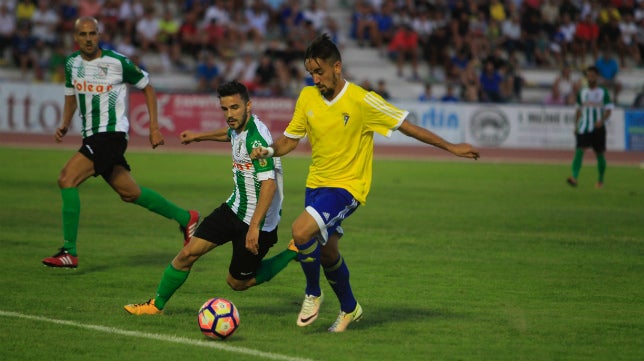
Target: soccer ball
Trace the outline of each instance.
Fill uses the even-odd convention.
[[[238,328],[240,320],[238,310],[231,301],[223,298],[212,298],[204,303],[198,313],[198,322],[201,332],[206,336],[215,339],[225,339],[233,334]]]

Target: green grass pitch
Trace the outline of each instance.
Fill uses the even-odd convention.
[[[318,321],[305,329],[294,324],[303,296],[304,279],[299,265],[294,262],[270,282],[244,292],[233,292],[225,282],[231,247],[216,249],[197,262],[188,280],[158,317],[137,317],[126,314],[122,305],[151,298],[164,269],[179,249],[183,241],[175,223],[123,201],[99,178],[92,178],[80,187],[81,223],[79,234],[80,267],[76,270],[47,269],[40,261],[61,246],[60,194],[56,184],[57,174],[74,150],[0,148],[0,241],[2,256],[0,311],[0,360],[7,360],[286,360],[480,360],[484,361],[551,360],[644,360],[644,170],[609,165],[604,190],[593,188],[596,171],[592,157],[587,157],[577,190],[567,186],[564,181],[569,172],[568,164],[503,164],[461,160],[447,161],[375,160],[373,188],[366,204],[344,223],[345,234],[340,247],[350,268],[354,292],[364,309],[363,319],[341,335],[325,332],[337,315],[340,306],[322,277],[322,286],[327,296]],[[233,188],[228,155],[129,151],[128,158],[138,183],[156,190],[179,205],[199,210],[204,216],[225,199]],[[241,327],[232,338],[223,342],[206,340],[199,332],[195,314],[203,302],[214,295],[231,299],[241,312]],[[290,237],[290,224],[303,208],[303,190],[309,159],[296,156],[285,157],[285,198],[279,244],[269,255],[285,247]]]

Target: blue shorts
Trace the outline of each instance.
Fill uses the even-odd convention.
[[[305,209],[315,220],[320,230],[319,242],[324,246],[328,240],[328,236],[333,233],[344,234],[340,223],[355,211],[360,204],[349,192],[341,188],[306,188],[305,197]]]

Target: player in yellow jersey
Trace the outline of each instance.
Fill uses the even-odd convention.
[[[329,332],[343,332],[351,322],[356,321],[362,316],[362,309],[353,295],[349,281],[349,270],[339,251],[338,243],[343,233],[341,222],[354,212],[359,205],[365,203],[372,179],[373,139],[374,132],[387,136],[397,130],[424,143],[438,147],[461,157],[478,159],[480,153],[468,143],[452,144],[430,131],[406,121],[408,112],[394,106],[375,93],[343,79],[340,51],[327,35],[323,34],[314,39],[305,52],[304,66],[316,85],[306,87],[302,90],[296,104],[293,116],[283,135],[269,147],[256,147],[251,154],[252,159],[282,156],[294,150],[302,138],[307,136],[312,147],[312,161],[306,183],[305,209],[292,224],[292,236],[299,251],[298,257],[307,281],[304,301],[296,324],[300,326],[307,326],[316,320],[323,297],[319,282],[321,266],[340,303],[341,311],[334,324],[329,328]]]

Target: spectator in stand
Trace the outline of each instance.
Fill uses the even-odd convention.
[[[461,87],[462,99],[467,102],[478,102],[481,98],[481,85],[480,78],[478,73],[478,69],[480,62],[476,59],[471,59],[468,64],[465,70],[461,73],[461,77],[460,81]]]
[[[228,42],[227,36],[227,27],[218,23],[219,20],[215,18],[211,18],[204,26],[202,30],[202,47],[216,54],[221,54],[228,49],[233,45]]]
[[[424,83],[423,92],[419,95],[418,100],[421,102],[430,102],[437,101],[437,99],[433,94],[432,85],[429,81]]]
[[[447,25],[434,22],[437,24],[429,38],[429,43],[425,52],[427,57],[425,60],[428,62],[430,69],[434,69],[439,66],[444,66],[449,60],[449,54],[451,46]],[[451,79],[446,77],[448,81]]]
[[[574,51],[574,40],[576,29],[576,23],[572,19],[568,13],[562,13],[561,23],[560,24],[557,31],[553,37],[551,46],[551,50],[557,54],[556,60],[561,65],[565,62],[569,54],[572,54],[573,58],[577,55]],[[574,63],[578,63],[577,59]]]
[[[490,0],[488,7],[488,18],[492,21],[496,21],[497,23],[501,23],[505,21],[507,16],[504,5],[500,0]]]
[[[375,90],[374,91],[384,99],[387,100],[391,100],[391,95],[388,90],[387,87],[386,81],[383,79],[379,79],[377,82],[377,86]]]
[[[445,66],[446,81],[459,81],[462,73],[466,68],[472,57],[471,53],[468,46],[464,45],[453,55],[449,59],[449,60]]]
[[[390,58],[396,62],[397,73],[399,77],[403,77],[403,69],[405,62],[410,62],[412,69],[412,81],[416,81],[420,80],[418,73],[418,34],[413,30],[409,24],[403,24],[398,27],[391,42],[389,43],[388,50]]]
[[[31,0],[18,0],[15,9],[16,22],[19,23],[26,22],[24,21],[30,22],[33,14],[36,10],[36,6],[35,1]]]
[[[133,45],[132,37],[128,32],[122,36],[120,41],[116,45],[116,51],[124,55],[132,60],[132,59],[137,52],[137,48]]]
[[[505,89],[503,93],[505,100],[519,103],[523,102],[522,95],[523,88],[527,82],[521,71],[520,65],[516,55],[509,56],[509,58],[505,66],[504,73],[502,73]]]
[[[594,64],[597,69],[599,77],[598,80],[599,85],[606,87],[608,89],[613,91],[613,104],[618,105],[618,97],[622,89],[622,84],[618,78],[619,70],[619,65],[617,60],[613,56],[610,48],[604,48],[601,55]]]
[[[135,43],[144,54],[150,50],[159,51],[158,38],[160,32],[159,21],[160,19],[156,16],[155,11],[156,8],[152,5],[145,8],[144,16],[137,21],[136,26],[136,34]],[[164,63],[164,68],[168,68],[167,67]]]
[[[545,105],[567,105],[566,100],[566,99],[560,92],[558,87],[554,86],[550,89],[550,91],[546,96],[543,101],[544,106]]]
[[[36,39],[31,35],[31,31],[29,23],[25,21],[23,21],[18,24],[17,30],[14,36],[13,41],[12,53],[14,64],[19,67],[22,79],[26,80],[29,74],[29,69],[35,68],[35,58],[33,52],[37,43]]]
[[[16,31],[16,24],[15,17],[10,13],[8,7],[3,2],[0,6],[0,65],[4,65],[7,61],[6,62],[5,50],[12,47],[13,43],[13,39],[15,35]]]
[[[501,27],[501,37],[502,45],[508,54],[513,54],[515,51],[523,49],[522,38],[522,32],[519,14],[513,13],[508,20],[507,18],[502,24]]]
[[[637,38],[638,28],[631,13],[624,13],[622,19],[618,24],[621,36],[618,42],[621,66],[626,68],[626,58],[630,57],[636,64],[640,64],[640,55],[637,43]]]
[[[308,7],[303,11],[303,15],[304,19],[309,20],[316,31],[321,32],[326,24],[327,14],[326,10],[321,7],[316,0],[311,0]]]
[[[183,15],[183,21],[179,29],[178,34],[181,46],[182,52],[183,53],[191,56],[197,58],[202,46],[201,36],[197,21],[197,12],[193,11],[189,11]]]
[[[57,41],[53,47],[53,52],[48,61],[49,81],[60,84],[64,83],[65,79],[65,62],[67,55],[67,50],[65,46],[62,41]]]
[[[448,82],[446,85],[446,91],[445,93],[440,99],[441,102],[459,102],[459,98],[456,94],[455,86],[453,82]]]
[[[119,24],[119,9],[120,5],[119,0],[105,0],[101,9],[100,15],[101,23],[103,28],[102,32],[103,34],[108,33],[114,34],[115,36],[120,33]]]
[[[298,0],[291,0],[284,3],[279,13],[279,24],[282,36],[288,36],[291,31],[295,28],[300,26],[304,20],[303,12],[300,7],[300,4]]]
[[[366,41],[371,45],[373,45],[380,43],[379,36],[376,12],[368,1],[364,0],[359,0],[355,10],[352,16],[352,32],[360,47],[363,47]]]
[[[589,51],[595,60],[597,56],[599,33],[599,26],[594,21],[591,14],[589,13],[584,16],[583,21],[579,21],[576,25],[574,46],[573,47],[575,54],[575,58],[581,63],[583,63]]]
[[[132,41],[135,35],[136,31],[135,29],[137,20],[143,16],[144,10],[143,6],[140,1],[136,0],[122,0],[119,7],[118,20],[119,28],[122,35],[128,34],[132,37]],[[73,26],[72,28],[69,30],[73,30]]]
[[[221,26],[226,26],[231,20],[231,16],[225,7],[223,0],[215,0],[206,8],[205,13],[203,19],[203,24],[210,24],[213,20]]]
[[[100,17],[102,6],[102,1],[96,0],[78,0],[79,16],[84,17],[84,16],[95,17],[97,18]]]
[[[197,87],[197,91],[204,92],[211,92],[215,91],[221,82],[220,72],[214,53],[205,50],[201,55],[200,61],[197,65],[196,69]]]
[[[33,13],[31,18],[32,30],[32,36],[38,40],[44,42],[45,45],[49,46],[53,46],[57,39],[57,28],[58,30],[60,20],[58,15],[48,0],[38,0],[37,8]]]
[[[272,96],[276,94],[276,83],[278,79],[277,69],[272,58],[268,54],[264,53],[261,57],[256,69],[256,77],[255,81],[256,87],[254,94],[257,96]]]
[[[59,37],[67,36],[73,29],[75,20],[78,18],[78,9],[77,4],[75,0],[66,0],[59,6],[60,26],[57,32]]]
[[[575,80],[572,75],[572,70],[569,64],[564,64],[560,72],[559,76],[556,77],[551,90],[550,93],[554,95],[560,96],[564,99],[564,104],[569,105],[574,105],[576,101],[576,94],[580,87],[579,80]]]
[[[480,75],[481,93],[481,101],[486,102],[499,103],[505,101],[502,93],[503,77],[499,71],[494,67],[494,62],[490,60],[486,60],[484,64],[484,68]]]
[[[170,8],[165,8],[163,11],[163,16],[158,22],[158,27],[159,29],[157,37],[157,45],[160,53],[163,58],[167,58],[171,65],[183,70],[185,70],[185,66],[181,58],[181,47],[179,39],[179,33],[180,23],[175,19],[174,14]],[[204,28],[204,33],[206,32]]]
[[[256,75],[258,64],[251,52],[247,51],[240,56],[233,63],[231,74],[229,74],[229,78],[235,79],[246,86],[251,94],[255,92],[256,88]]]
[[[488,20],[486,19],[484,11],[478,11],[472,14],[471,17],[468,36],[468,40],[473,57],[480,57],[489,52],[490,47],[487,36],[488,32]]]
[[[637,1],[634,7],[633,11],[634,21],[639,24],[642,19],[643,21],[644,17],[644,1]]]
[[[525,10],[521,24],[522,40],[521,40],[526,62],[528,66],[542,65],[543,58],[537,58],[537,46],[542,28],[539,10],[526,6],[527,10]]]
[[[266,37],[268,24],[270,19],[269,16],[269,11],[262,1],[263,0],[254,0],[252,6],[246,9],[244,13],[247,23],[249,27],[248,31],[250,39],[254,41],[255,45],[258,46],[263,42]]]
[[[558,23],[560,19],[560,11],[557,0],[546,0],[541,7],[540,11],[540,15],[542,22],[542,27],[545,31],[548,37],[548,38],[552,38],[558,29]]]
[[[384,44],[389,44],[389,43],[393,37],[395,29],[394,15],[395,5],[394,1],[390,0],[387,0],[382,3],[380,10],[376,15],[377,29],[379,36],[375,39],[380,43],[375,45],[379,48]]]
[[[450,32],[452,41],[452,46],[457,49],[461,47],[466,44],[469,44],[468,37],[469,33],[470,21],[470,17],[467,9],[463,9],[465,10],[455,14],[453,13],[449,24],[450,28]]]
[[[559,11],[560,15],[562,18],[568,15],[569,19],[574,20],[572,19],[576,19],[579,16],[580,12],[580,8],[576,5],[576,0],[562,0],[559,6]]]
[[[640,60],[638,65],[640,66],[644,66],[644,18],[643,18],[637,23],[639,24],[638,29],[636,36],[636,45],[638,49],[639,54],[638,59]],[[642,3],[644,4],[644,0]]]
[[[592,18],[599,27],[601,32],[605,32],[605,27],[611,26],[611,23],[616,23],[618,24],[621,19],[621,15],[619,10],[612,1],[602,1],[599,5],[598,11],[592,13],[593,17]],[[597,6],[597,3],[590,3],[596,6]]]

